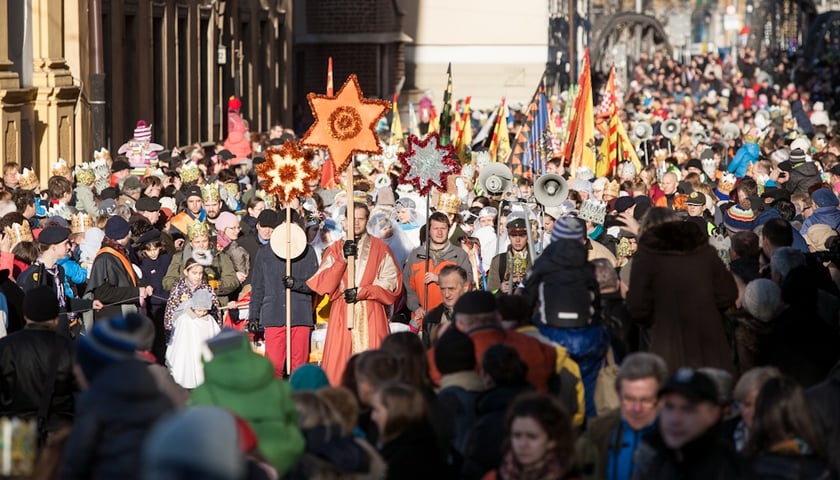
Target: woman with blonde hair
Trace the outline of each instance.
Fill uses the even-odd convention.
[[[354,437],[345,431],[341,417],[326,400],[314,391],[299,391],[292,395],[298,415],[298,425],[305,440],[305,450],[294,467],[285,478],[289,480],[382,480],[386,474],[386,464],[374,448],[363,439]]]
[[[400,383],[387,383],[376,392],[373,399],[372,419],[379,429],[379,451],[388,465],[387,480],[408,480],[412,479],[423,480],[440,477],[449,478],[445,475],[446,469],[444,458],[438,453],[444,450],[438,443],[435,433],[428,421],[426,402],[421,392],[415,387]]]

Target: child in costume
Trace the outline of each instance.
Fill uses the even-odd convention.
[[[166,353],[166,363],[177,383],[185,388],[192,389],[202,384],[204,380],[203,359],[209,360],[210,354],[206,342],[218,334],[221,330],[215,318],[209,313],[216,302],[212,292],[205,289],[197,289],[188,302],[189,308],[179,315],[174,323],[174,329],[171,341]]]

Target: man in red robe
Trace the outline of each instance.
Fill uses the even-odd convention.
[[[333,385],[339,384],[348,360],[352,355],[366,350],[379,348],[384,338],[389,335],[389,318],[385,308],[394,304],[401,295],[403,286],[401,270],[388,246],[381,240],[367,234],[366,228],[370,213],[366,204],[355,203],[353,228],[356,242],[336,241],[324,251],[319,269],[306,284],[314,291],[321,295],[328,294],[332,301],[323,357],[321,365]],[[355,262],[355,288],[348,288],[347,275],[347,259]],[[353,305],[353,322],[348,322],[348,303]]]

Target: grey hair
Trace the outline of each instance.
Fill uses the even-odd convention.
[[[631,381],[649,378],[655,378],[659,387],[663,385],[667,379],[668,373],[667,365],[663,358],[658,355],[647,352],[637,352],[629,355],[625,358],[620,367],[616,381],[616,391],[620,392],[621,382],[625,380]]]
[[[762,278],[753,280],[747,284],[744,290],[742,301],[743,308],[751,315],[762,322],[768,322],[774,319],[780,312],[783,306],[780,287],[776,283],[769,279]]]
[[[737,382],[734,389],[733,395],[735,400],[739,402],[744,401],[749,394],[753,392],[758,392],[767,380],[781,376],[780,372],[776,367],[770,366],[759,367],[753,368],[745,372]]]

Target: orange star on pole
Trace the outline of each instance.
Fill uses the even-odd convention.
[[[312,93],[307,96],[315,121],[302,138],[301,144],[310,146],[327,148],[336,171],[343,171],[349,164],[353,153],[381,154],[382,149],[375,132],[375,127],[378,121],[391,107],[389,102],[385,100],[364,98],[355,73],[351,75],[334,97]]]

